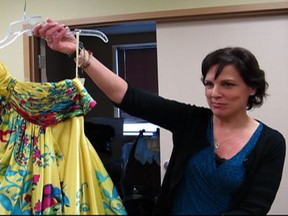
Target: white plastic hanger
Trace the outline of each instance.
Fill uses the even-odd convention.
[[[35,27],[39,24],[44,24],[46,23],[46,19],[41,16],[31,16],[31,17],[26,15],[26,0],[25,2],[24,9],[24,13],[22,19],[15,21],[10,23],[7,34],[6,34],[5,38],[0,41],[0,49],[1,49],[9,45],[13,42],[20,36],[26,33],[28,36],[32,36],[34,27]],[[69,31],[73,34],[76,35],[76,31],[77,33],[78,31],[81,36],[93,36],[98,37],[104,41],[106,44],[108,41],[108,39],[106,35],[102,32],[97,30],[89,29],[76,29],[73,31]]]
[[[79,36],[91,36],[98,37],[104,41],[106,44],[108,41],[108,39],[106,35],[102,32],[98,30],[92,29],[74,29],[73,31],[69,31],[73,34],[76,35],[77,32],[79,32]]]
[[[9,45],[13,42],[20,36],[25,33],[29,36],[32,36],[33,32],[32,31],[35,26],[41,23],[45,24],[44,23],[47,21],[41,16],[34,16],[30,17],[26,15],[26,0],[25,0],[24,9],[24,11],[22,19],[15,21],[10,23],[7,34],[6,35],[0,42],[0,49],[5,47]]]
[[[23,16],[23,19],[15,21],[10,23],[8,31],[5,37],[5,38],[0,41],[0,49],[1,49],[9,45],[17,39],[17,38],[25,33],[29,36],[32,36],[34,27],[41,23],[41,24],[45,24],[46,23],[46,19],[45,19],[41,16],[34,16],[30,17],[26,16]],[[108,41],[108,39],[106,35],[102,32],[97,30],[91,29],[76,29],[73,31],[69,31],[74,35],[76,35],[76,32],[79,32],[80,36],[91,36],[98,37],[104,41],[106,44]]]
[[[43,24],[47,21],[42,17],[40,16],[36,16],[28,17],[24,14],[23,18],[21,19],[10,23],[7,34],[6,34],[5,38],[0,41],[0,49],[1,49],[9,45],[17,39],[17,38],[25,33],[29,36],[32,36],[33,32],[32,31],[34,27],[40,23],[44,23]]]

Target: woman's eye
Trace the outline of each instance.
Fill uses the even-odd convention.
[[[205,82],[204,85],[205,87],[209,88],[213,87],[213,84],[209,82]]]
[[[231,87],[235,85],[232,83],[223,83],[223,86],[227,87]]]

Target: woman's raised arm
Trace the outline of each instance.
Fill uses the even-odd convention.
[[[86,49],[82,49],[79,54],[79,64],[85,66],[83,68],[93,81],[106,95],[111,100],[116,104],[120,104],[126,92],[128,85],[126,81],[117,75],[95,58],[93,55],[89,56],[90,54]],[[70,32],[69,34],[69,28],[63,25],[48,19],[46,24],[39,25],[35,27],[33,32],[35,36],[45,38],[49,47],[53,50],[64,53],[68,54],[72,54],[76,52],[76,37]]]

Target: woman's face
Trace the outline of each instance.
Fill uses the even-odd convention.
[[[206,76],[204,81],[205,89],[205,93],[208,104],[215,116],[227,118],[232,117],[238,114],[246,113],[247,102],[250,95],[255,94],[255,90],[248,86],[244,81],[234,66],[235,65],[229,65],[225,66],[219,76],[215,79],[214,79],[217,69],[217,65],[210,68]]]

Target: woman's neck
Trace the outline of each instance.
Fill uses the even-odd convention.
[[[229,118],[223,118],[215,116],[213,116],[213,123],[214,127],[225,129],[225,128],[231,130],[236,129],[246,128],[250,126],[248,125],[253,125],[257,123],[254,119],[245,114],[237,117]]]

